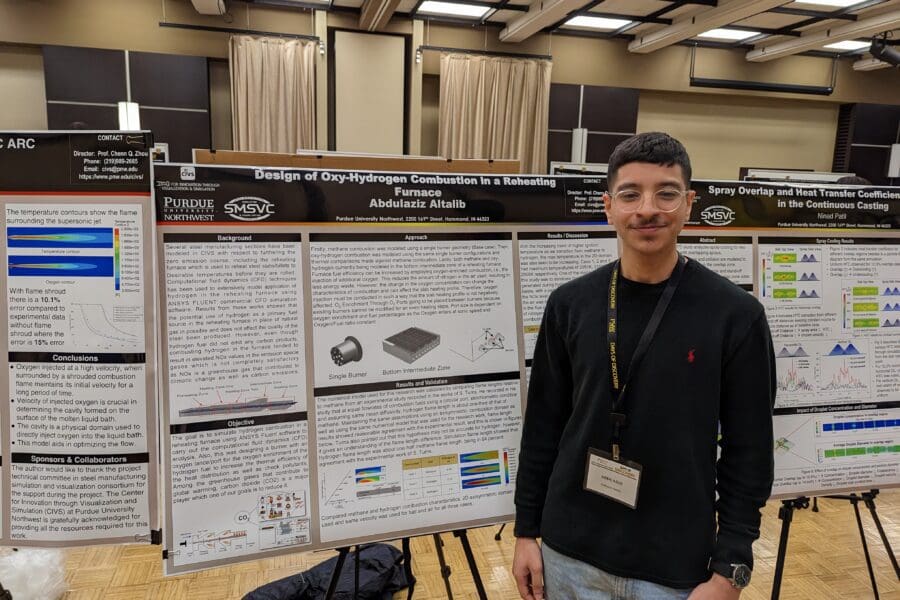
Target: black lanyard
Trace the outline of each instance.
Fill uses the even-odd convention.
[[[655,307],[650,319],[645,327],[631,360],[624,382],[620,379],[618,360],[617,338],[618,328],[617,310],[618,304],[618,277],[620,261],[616,261],[610,278],[608,301],[608,320],[607,335],[613,396],[610,418],[612,426],[612,452],[614,460],[619,460],[621,427],[625,424],[626,416],[622,409],[628,382],[637,370],[648,349],[675,292],[687,261],[678,253],[678,260],[664,290]]]

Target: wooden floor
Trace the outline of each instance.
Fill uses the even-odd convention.
[[[63,597],[67,600],[107,600],[157,598],[173,600],[208,600],[236,599],[264,583],[296,573],[332,556],[334,552],[298,553],[179,577],[165,578],[161,574],[160,548],[143,546],[105,546],[68,551],[67,569],[70,591]],[[796,512],[792,525],[781,598],[785,600],[828,599],[851,600],[873,598],[853,508],[847,501],[821,500],[818,514],[806,509]],[[489,599],[494,600],[518,598],[510,571],[514,541],[508,528],[499,542],[494,540],[496,527],[473,530],[469,533]],[[770,596],[781,524],[776,514],[781,503],[770,502],[764,512],[761,538],[755,545],[756,566],[751,586],[742,595],[742,600],[762,600]],[[446,598],[432,537],[421,537],[412,541],[414,571],[418,579],[414,599],[421,600]],[[885,600],[900,600],[900,587],[868,510],[860,506],[881,597]],[[454,599],[477,599],[459,540],[445,533],[445,553],[451,566]],[[878,513],[891,543],[900,551],[900,490],[883,492],[877,499]]]

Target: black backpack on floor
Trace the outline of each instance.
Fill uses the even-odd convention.
[[[389,544],[378,543],[362,546],[359,550],[359,589],[357,599],[362,600],[391,600],[395,592],[402,590],[415,583],[415,578],[408,574],[402,552]],[[334,557],[304,572],[278,580],[262,586],[244,596],[244,600],[321,600],[325,597],[338,557]],[[333,600],[354,600],[355,552],[350,552],[345,559]]]

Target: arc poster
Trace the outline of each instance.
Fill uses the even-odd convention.
[[[157,528],[156,478],[155,335],[152,238],[151,174],[147,134],[108,132],[69,134],[38,133],[0,134],[0,221],[3,225],[4,274],[0,279],[0,336],[4,349],[0,363],[2,463],[2,532],[0,542],[12,545],[74,545],[104,542],[151,542],[151,530]]]

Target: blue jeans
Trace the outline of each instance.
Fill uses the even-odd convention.
[[[546,545],[542,545],[544,587],[547,600],[686,600],[693,589],[675,589],[646,581],[612,575],[589,564],[558,553]]]

